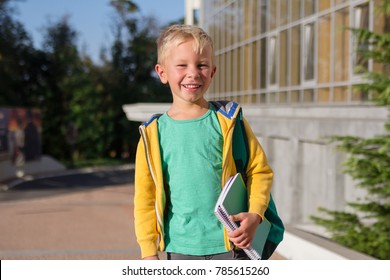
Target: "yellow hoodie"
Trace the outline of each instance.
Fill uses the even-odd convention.
[[[135,227],[137,239],[141,249],[142,258],[157,255],[157,251],[163,251],[165,247],[164,240],[164,220],[166,201],[166,192],[164,182],[159,144],[157,122],[159,115],[154,115],[150,120],[142,124],[139,128],[141,136],[137,148],[135,170],[135,190],[134,205]],[[246,173],[248,194],[249,212],[258,214],[263,218],[268,205],[272,184],[273,172],[269,165],[265,154],[260,144],[246,120],[244,119],[245,130],[247,134],[248,143],[250,154]],[[212,102],[217,109],[217,114],[224,140],[222,160],[222,168],[221,189],[227,180],[236,173],[236,169],[232,153],[232,143],[233,131],[237,115],[241,106],[235,102],[218,101],[220,102]],[[229,239],[225,230],[225,246],[227,250],[231,250]]]

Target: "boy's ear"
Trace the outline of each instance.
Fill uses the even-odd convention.
[[[215,74],[217,69],[216,70],[216,66],[213,66],[213,68],[211,73],[211,77],[212,79]]]
[[[160,64],[156,64],[155,69],[155,70],[159,77],[162,83],[165,84],[168,82],[165,71],[164,67]]]

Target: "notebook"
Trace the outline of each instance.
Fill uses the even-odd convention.
[[[222,190],[215,207],[214,212],[216,216],[228,231],[233,231],[238,228],[238,224],[230,220],[228,216],[248,211],[248,196],[246,187],[240,173],[237,174],[229,178],[229,179]],[[271,225],[268,220],[264,219],[258,226],[254,238],[250,247],[243,249],[250,259],[255,260],[261,259],[262,252],[271,227]]]

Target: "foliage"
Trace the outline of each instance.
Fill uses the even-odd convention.
[[[10,106],[15,106],[19,105],[26,106],[30,106],[36,102],[39,97],[39,93],[42,86],[41,83],[44,72],[41,68],[41,62],[44,58],[42,53],[34,48],[30,37],[24,28],[22,24],[13,19],[11,15],[13,10],[9,5],[8,0],[2,0],[0,3],[0,89],[0,104],[6,104]]]
[[[342,136],[334,137],[330,140],[338,143],[338,149],[348,154],[348,158],[344,164],[344,172],[352,177],[357,183],[357,187],[364,189],[367,195],[360,201],[347,203],[354,212],[334,211],[323,208],[318,210],[331,218],[311,217],[314,222],[325,227],[331,233],[334,240],[348,247],[375,257],[379,259],[390,259],[390,127],[390,118],[385,127],[385,134],[366,139],[352,136]],[[389,33],[379,34],[363,29],[351,29],[358,42],[369,46],[358,50],[365,61],[370,59],[375,63],[381,63],[383,71],[371,72],[365,68],[363,73],[367,83],[358,86],[359,90],[370,93],[377,105],[389,108],[390,102],[390,82],[389,78],[390,56],[390,38]],[[384,29],[389,31],[390,23],[390,0],[384,0],[382,9],[385,13],[385,22]]]

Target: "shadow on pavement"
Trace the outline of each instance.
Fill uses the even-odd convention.
[[[57,195],[77,191],[84,191],[90,189],[94,189],[102,187],[121,185],[127,184],[132,185],[134,182],[134,169],[129,170],[121,170],[99,171],[91,173],[81,173],[44,178],[23,182],[4,192],[0,192],[0,202],[5,201],[44,197],[50,195]]]

